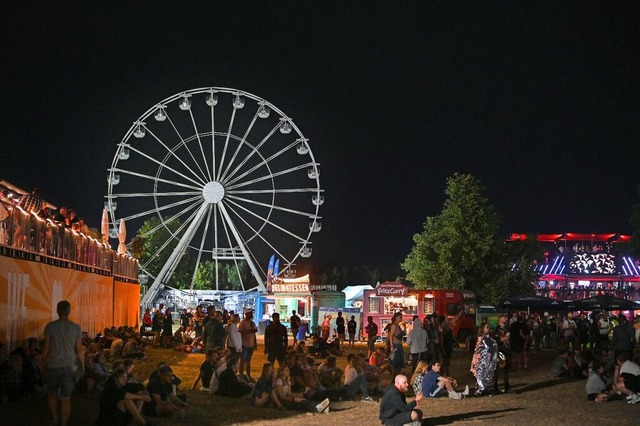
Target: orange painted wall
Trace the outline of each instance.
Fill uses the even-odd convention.
[[[125,325],[134,326],[138,324],[140,300],[139,285],[115,281],[112,276],[106,276],[2,256],[0,256],[0,339],[5,345],[3,352],[8,353],[27,337],[40,337],[45,325],[50,321],[57,319],[56,306],[60,300],[68,300],[72,307],[70,319],[81,325],[83,331],[88,331],[92,336],[106,327]]]

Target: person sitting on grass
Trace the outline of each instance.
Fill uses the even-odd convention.
[[[607,387],[604,379],[605,369],[604,365],[600,362],[595,361],[589,371],[589,376],[586,385],[587,401],[603,402],[608,401],[608,395],[606,392]]]
[[[380,370],[378,367],[368,364],[365,353],[359,353],[355,356],[359,359],[358,360],[361,370],[364,375],[367,382],[369,392],[372,393],[379,392],[377,393],[382,393],[382,389],[380,385],[381,379],[380,374]]]
[[[469,387],[466,385],[464,392],[456,392],[454,388],[458,385],[457,380],[451,377],[445,377],[440,374],[441,366],[440,362],[433,360],[428,363],[428,365],[423,378],[422,387],[422,392],[425,396],[435,398],[444,396],[446,391],[449,397],[455,399],[461,399],[469,394]]]
[[[173,383],[174,377],[172,369],[168,365],[164,365],[158,369],[158,375],[149,381],[147,388],[151,400],[144,402],[143,411],[146,415],[153,416],[172,417],[176,416],[181,418],[185,417],[188,408],[188,404],[177,397],[175,392]]]
[[[256,382],[255,386],[251,395],[251,398],[254,405],[258,407],[264,407],[271,403],[278,409],[285,408],[280,401],[274,388],[274,369],[272,363],[267,362],[263,366],[261,375]]]
[[[302,340],[298,342],[297,343],[295,347],[295,353],[301,355],[305,354],[306,352],[306,342],[303,340]]]
[[[572,369],[572,364],[569,359],[569,352],[566,350],[564,350],[555,358],[552,364],[552,373],[554,377],[570,377]]]
[[[342,378],[343,372],[336,364],[336,356],[329,356],[318,368],[318,372],[321,384],[327,388],[334,388],[342,383]]]
[[[135,336],[132,336],[128,338],[127,342],[122,349],[122,358],[132,358],[143,359],[145,356],[144,348],[137,340]]]
[[[630,360],[630,354],[627,352],[621,352],[616,358],[616,380],[614,386],[616,390],[627,396],[627,399],[630,404],[635,404],[640,402],[640,366]]]
[[[422,392],[422,383],[425,373],[428,369],[428,362],[424,360],[420,360],[418,363],[410,380],[410,383],[413,389],[415,395]]]
[[[144,390],[135,393],[127,391],[127,374],[124,369],[120,368],[115,370],[105,384],[104,389],[100,398],[99,413],[96,425],[113,426],[126,426],[131,419],[138,424],[144,425],[148,423],[141,414],[144,402],[150,402],[150,397],[148,392]]]
[[[409,384],[406,376],[400,374],[395,377],[394,383],[386,389],[380,404],[379,418],[385,426],[397,426],[414,423],[415,424],[420,424],[422,420],[423,414],[421,410],[416,409],[417,404],[423,399],[423,393],[418,393],[413,401],[407,404],[405,394],[409,387]]]
[[[349,358],[349,363],[345,369],[344,376],[344,390],[345,396],[349,399],[354,399],[359,391],[362,395],[362,401],[367,402],[376,402],[369,396],[367,382],[365,377],[361,370],[358,357],[350,353]]]
[[[382,347],[378,347],[375,351],[369,358],[369,364],[375,366],[379,368],[379,373],[380,375],[386,371],[392,374],[392,368],[385,355],[385,349]]]
[[[253,384],[241,382],[238,377],[240,358],[240,353],[235,352],[230,354],[226,363],[226,368],[219,376],[219,386],[217,391],[217,395],[236,398],[242,396],[251,394],[253,390]]]
[[[106,363],[106,358],[102,352],[94,354],[92,361],[92,367],[87,371],[85,376],[86,382],[87,393],[92,393],[94,390],[100,393],[104,386],[105,382],[109,376],[109,372]]]
[[[199,382],[202,381],[202,386],[199,391],[209,391],[209,387],[211,380],[211,378],[215,371],[218,358],[218,353],[213,349],[209,349],[205,355],[205,359],[200,366],[198,375],[194,381],[191,390],[195,390]]]

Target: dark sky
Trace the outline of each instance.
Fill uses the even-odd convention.
[[[425,218],[441,212],[446,178],[456,172],[473,173],[487,186],[489,199],[503,218],[501,232],[630,232],[628,218],[637,195],[640,119],[640,27],[638,7],[632,3],[507,3],[463,2],[457,6],[424,2],[230,2],[199,2],[197,7],[187,2],[148,2],[100,2],[99,6],[61,2],[14,2],[4,7],[0,36],[1,137],[0,177],[26,189],[37,185],[52,203],[73,206],[97,228],[107,187],[106,174],[118,144],[135,119],[161,99],[188,89],[207,86],[234,87],[258,95],[286,111],[308,138],[321,170],[321,185],[326,191],[322,230],[313,241],[315,263],[399,264],[411,249],[413,234],[420,231]]]

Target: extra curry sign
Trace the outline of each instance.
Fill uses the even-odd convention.
[[[380,284],[376,288],[376,296],[384,297],[389,296],[393,296],[402,297],[406,296],[408,292],[408,288],[401,283],[393,282],[388,282]]]

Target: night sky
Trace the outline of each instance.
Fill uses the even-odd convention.
[[[0,134],[2,138],[0,177],[25,189],[40,187],[45,198],[55,204],[75,207],[91,226],[98,227],[107,189],[106,176],[117,146],[133,121],[158,101],[188,89],[210,86],[238,88],[265,98],[288,113],[306,136],[319,163],[326,200],[321,210],[323,229],[313,240],[312,264],[398,265],[412,249],[412,235],[421,230],[425,217],[439,214],[444,200],[445,179],[456,172],[475,174],[486,186],[488,198],[502,217],[501,232],[631,232],[628,220],[637,195],[640,121],[640,22],[635,3],[507,3],[463,2],[458,6],[420,2],[236,2],[194,7],[188,2],[100,2],[99,6],[65,2],[14,2],[4,7],[0,36]]]

